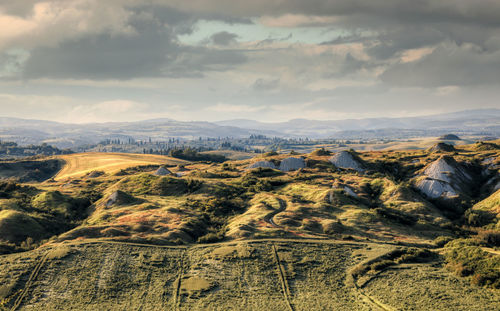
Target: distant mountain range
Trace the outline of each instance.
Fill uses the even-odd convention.
[[[335,137],[339,135],[344,135],[349,132],[353,133],[358,131],[361,136],[365,131],[372,132],[382,130],[398,129],[413,130],[436,131],[449,131],[465,133],[473,132],[476,133],[481,132],[490,133],[497,136],[500,131],[500,109],[481,109],[479,110],[469,110],[451,113],[433,115],[416,117],[396,118],[373,118],[359,119],[329,120],[325,121],[301,119],[296,119],[285,122],[275,123],[265,123],[252,120],[242,119],[221,121],[216,123],[220,125],[229,126],[236,126],[241,128],[252,129],[270,130],[293,136],[324,137]]]
[[[62,148],[73,147],[88,144],[96,143],[104,139],[124,139],[133,138],[137,140],[142,139],[164,140],[175,137],[190,139],[200,137],[247,137],[252,134],[283,137],[338,138],[350,139],[355,138],[403,138],[407,137],[441,135],[448,133],[500,136],[500,109],[481,109],[426,116],[401,118],[379,118],[332,120],[327,121],[321,120],[296,119],[285,122],[273,123],[265,123],[252,120],[242,119],[213,122],[186,122],[169,119],[156,119],[133,122],[122,122],[75,124],[70,124],[48,121],[0,117],[0,139],[12,141],[22,144],[34,144],[47,143]]]

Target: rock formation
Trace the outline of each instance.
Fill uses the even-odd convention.
[[[332,164],[339,168],[347,169],[351,169],[355,170],[359,172],[363,172],[364,170],[361,164],[354,158],[352,154],[347,151],[341,151],[332,156],[329,160]]]
[[[273,162],[269,161],[258,161],[248,166],[248,169],[261,168],[269,168],[276,169],[276,165]]]
[[[288,171],[294,171],[305,167],[306,166],[305,162],[303,158],[290,157],[282,160],[279,166],[279,170],[287,172]]]
[[[460,166],[453,158],[443,156],[438,159],[427,166],[421,174],[419,179],[416,183],[416,188],[430,198],[440,198],[449,199],[458,197],[459,194],[467,190],[468,185],[472,180],[471,176],[467,173],[465,169]]]
[[[163,167],[161,167],[157,169],[153,174],[153,175],[160,176],[164,176],[172,174],[169,170]]]

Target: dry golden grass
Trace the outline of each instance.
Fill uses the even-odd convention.
[[[124,169],[131,167],[145,165],[161,165],[166,164],[173,165],[186,164],[190,162],[174,158],[158,155],[136,154],[114,153],[76,153],[78,154],[62,155],[58,157],[66,162],[66,163],[59,173],[55,176],[55,180],[61,180],[69,178],[78,178],[92,171],[102,171],[109,174],[112,174]]]

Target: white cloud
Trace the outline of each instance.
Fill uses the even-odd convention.
[[[115,100],[105,101],[92,104],[83,104],[75,106],[67,113],[66,118],[74,123],[94,123],[118,121],[118,120],[125,121],[129,121],[146,118],[153,115],[148,112],[148,105],[143,103],[136,102],[128,100],[123,100],[119,99]]]
[[[34,4],[31,14],[25,17],[13,16],[0,10],[0,50],[13,47],[32,48],[38,46],[54,45],[66,39],[73,39],[85,35],[106,32],[114,34],[134,34],[134,29],[128,24],[128,20],[132,13],[120,5],[105,1],[91,0],[68,0],[64,1],[39,2]]]

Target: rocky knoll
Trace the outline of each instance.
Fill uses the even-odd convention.
[[[172,174],[169,170],[163,167],[161,167],[157,169],[153,174],[153,175],[160,176],[164,176]]]
[[[436,144],[429,149],[429,152],[451,152],[455,151],[455,149],[453,145],[441,142]]]
[[[269,168],[276,169],[276,165],[272,162],[270,161],[260,161],[253,163],[248,166],[248,169],[261,168]]]
[[[420,175],[415,185],[420,191],[430,198],[439,198],[450,199],[458,197],[461,192],[466,192],[467,186],[472,180],[471,176],[451,157],[443,156],[438,159],[427,166]]]
[[[282,171],[294,171],[303,168],[307,167],[303,158],[290,157],[282,160],[278,168]]]
[[[355,170],[359,172],[363,172],[364,170],[362,166],[353,156],[350,152],[346,151],[341,151],[332,156],[329,160],[332,164],[339,168],[346,169],[351,169]]]

